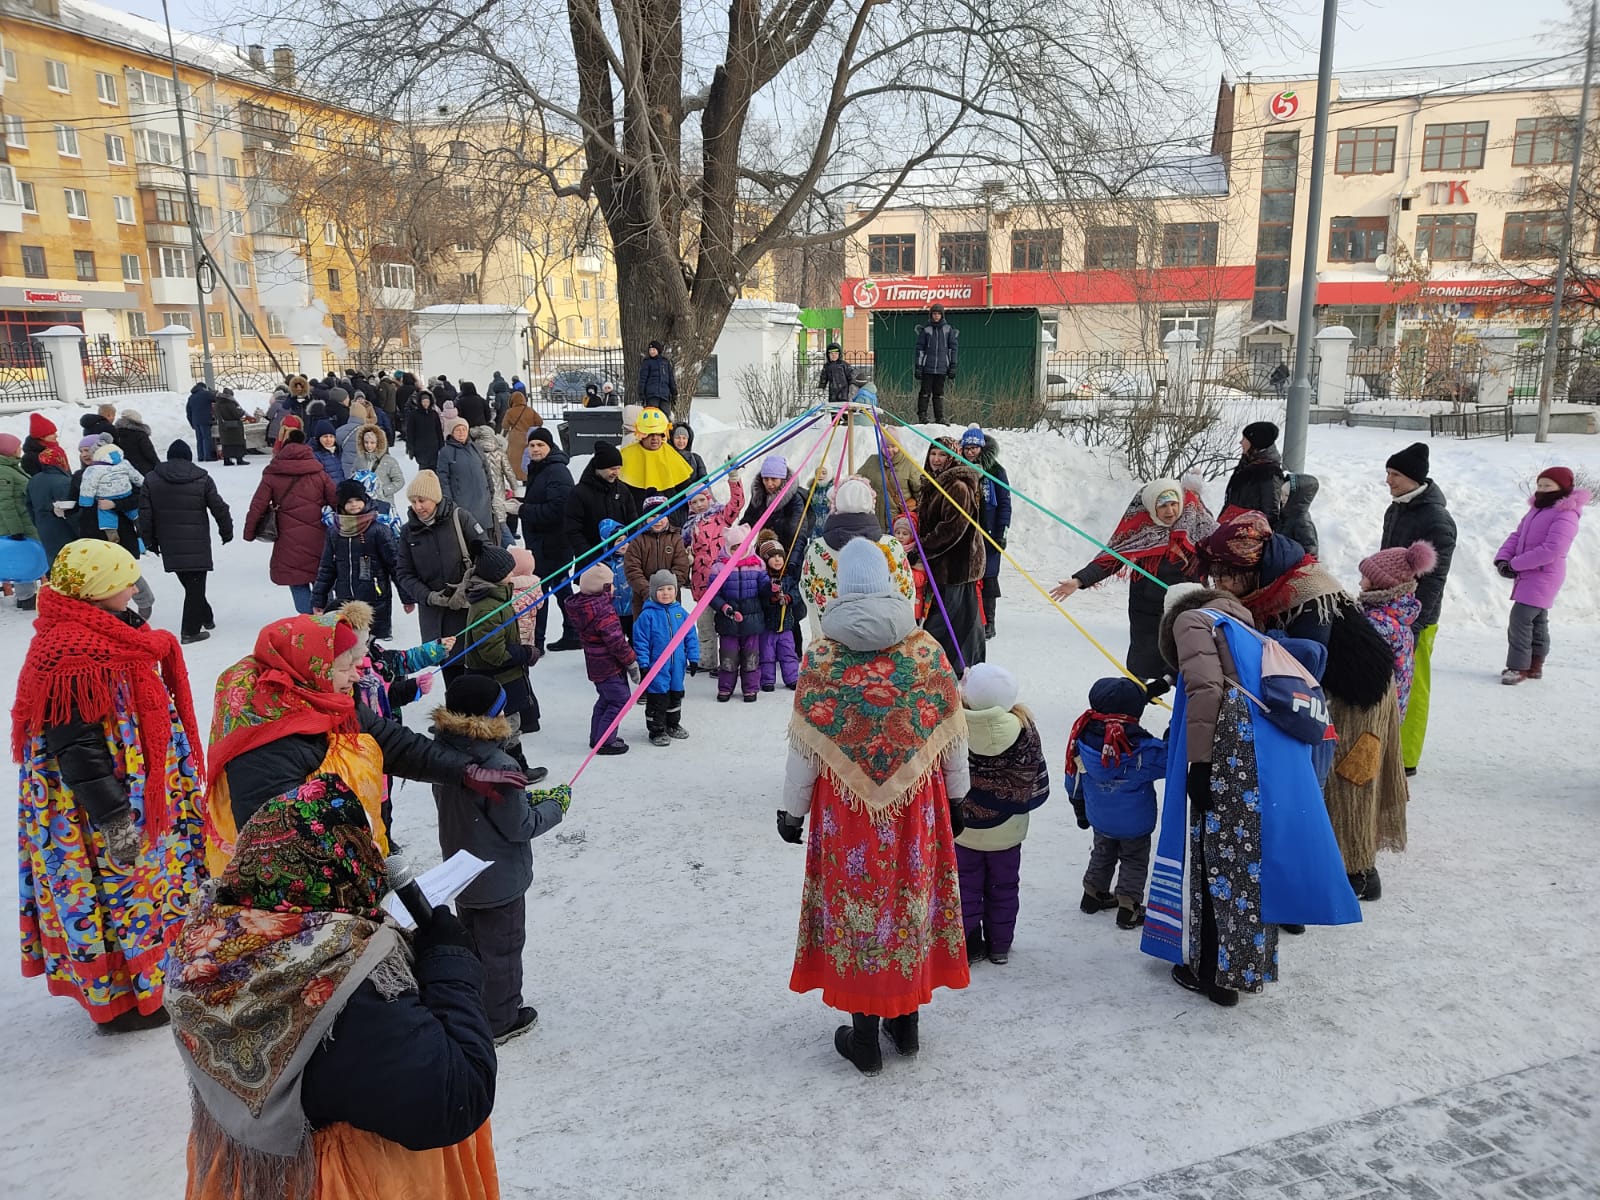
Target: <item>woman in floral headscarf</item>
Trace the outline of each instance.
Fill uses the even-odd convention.
[[[46,975],[51,993],[76,998],[102,1030],[117,1032],[163,1024],[163,959],[202,875],[200,799],[204,788],[202,754],[190,741],[196,727],[185,665],[175,636],[148,626],[129,608],[140,570],[124,548],[97,538],[70,542],[60,551],[39,600],[36,630],[20,675],[13,709],[12,753],[21,764],[19,796],[20,917],[24,976]]]
[[[380,851],[389,852],[388,832],[381,818],[385,774],[440,784],[462,783],[487,795],[498,795],[489,779],[512,783],[502,772],[490,771],[358,703],[352,693],[367,647],[371,610],[365,604],[350,604],[323,616],[299,616],[270,623],[259,632],[253,652],[218,677],[210,739],[211,783],[207,799],[205,834],[207,864],[212,875],[219,875],[232,855],[236,832],[265,801],[293,791],[317,772],[333,773],[345,780],[368,810]]]
[[[835,1049],[866,1075],[882,1070],[879,1021],[902,1056],[919,1049],[918,1008],[931,1000],[934,987],[965,988],[969,978],[953,834],[961,829],[957,808],[968,792],[967,729],[959,688],[949,661],[931,635],[916,628],[912,604],[894,585],[883,548],[858,537],[839,551],[836,597],[823,612],[822,637],[807,650],[789,729],[791,745],[777,832],[797,845],[806,815],[811,818],[799,939],[790,986],[796,993],[822,988],[824,1003],[853,1017],[835,1032]]]
[[[410,942],[379,908],[387,877],[361,802],[338,778],[320,774],[294,792],[264,804],[240,831],[236,854],[223,875],[204,889],[173,950],[167,1003],[193,1096],[187,1200],[367,1200],[372,1197],[427,1197],[431,1200],[495,1200],[499,1191],[488,1119],[495,1095],[496,1059],[481,996],[483,972],[460,921],[442,906]]]

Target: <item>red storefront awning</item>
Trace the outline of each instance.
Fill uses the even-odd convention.
[[[1221,301],[1251,299],[1254,282],[1254,266],[1167,268],[1133,271],[1052,271],[996,273],[993,277],[993,307],[1001,308],[1144,303],[1200,305]],[[937,301],[952,309],[985,307],[986,280],[983,276],[942,276],[854,277],[845,279],[841,294],[842,304],[864,310],[925,308]]]
[[[1549,278],[1522,280],[1498,278],[1480,279],[1429,280],[1422,283],[1408,282],[1398,285],[1382,280],[1319,280],[1315,301],[1320,305],[1361,306],[1408,304],[1424,301],[1438,301],[1489,305],[1500,304],[1523,306],[1549,303],[1549,290],[1552,282]],[[1594,299],[1597,290],[1591,285],[1572,284],[1568,297],[1580,292]]]

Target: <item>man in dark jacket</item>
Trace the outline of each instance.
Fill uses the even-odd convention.
[[[547,427],[537,425],[529,431],[527,439],[528,462],[525,488],[520,511],[521,528],[527,549],[534,555],[535,567],[553,596],[536,610],[536,646],[544,649],[550,608],[554,604],[564,607],[573,590],[566,566],[572,556],[566,537],[567,505],[574,488],[567,454],[557,446],[553,435]],[[579,649],[581,644],[570,630],[548,648],[560,650]],[[552,587],[557,578],[564,582]]]
[[[168,446],[167,461],[146,474],[140,504],[140,530],[147,549],[160,555],[165,570],[176,575],[185,592],[179,635],[183,644],[206,640],[216,620],[206,595],[207,574],[214,569],[209,524],[214,519],[224,546],[233,538],[233,519],[210,474],[194,464],[189,444],[179,439]]]
[[[1435,569],[1417,580],[1417,596],[1422,608],[1416,624],[1416,641],[1412,689],[1402,729],[1402,752],[1407,775],[1414,775],[1420,761],[1426,734],[1431,688],[1431,657],[1442,607],[1442,598],[1456,543],[1457,530],[1440,487],[1429,478],[1429,449],[1426,443],[1415,443],[1390,457],[1386,464],[1386,481],[1392,501],[1384,516],[1381,548],[1406,547],[1419,540],[1432,544],[1437,556]]]
[[[662,342],[651,341],[639,370],[635,402],[646,407],[656,407],[671,416],[678,392],[673,364],[665,357]]]
[[[924,619],[923,628],[938,641],[957,673],[985,659],[986,645],[976,583],[983,578],[987,552],[976,521],[981,518],[982,503],[977,476],[960,456],[957,440],[946,436],[930,447],[924,465],[924,485],[918,515],[919,533],[929,585],[938,592]]]
[[[488,388],[488,399],[493,412],[495,430],[499,433],[506,412],[510,405],[511,387],[499,370],[493,372],[493,376]]]
[[[423,642],[463,633],[467,623],[466,583],[472,561],[487,536],[473,516],[444,499],[436,475],[431,471],[421,471],[406,490],[411,511],[400,537],[396,583],[403,597],[419,606],[419,623]],[[459,663],[445,669],[446,678],[453,678],[464,669]]]
[[[1280,453],[1275,443],[1279,435],[1279,428],[1270,421],[1257,421],[1243,428],[1240,444],[1241,458],[1226,485],[1224,507],[1218,519],[1225,521],[1244,511],[1258,511],[1267,517],[1274,530],[1278,531],[1281,506],[1281,486],[1284,480]]]
[[[600,522],[608,518],[616,521],[631,533],[631,525],[640,517],[633,492],[619,480],[622,462],[618,448],[605,441],[596,444],[592,458],[569,496],[566,509],[566,547],[569,554],[585,556],[573,569],[579,573],[596,559],[590,552],[601,543]]]
[[[195,382],[186,404],[186,415],[188,423],[194,432],[199,460],[203,462],[210,461],[215,457],[211,430],[214,422],[214,393],[202,382]]]
[[[914,363],[914,376],[920,383],[917,401],[919,422],[928,422],[931,402],[932,419],[941,423],[945,420],[944,389],[946,382],[954,379],[958,363],[959,332],[946,321],[944,305],[936,303],[931,307],[929,323],[921,328],[918,334]]]

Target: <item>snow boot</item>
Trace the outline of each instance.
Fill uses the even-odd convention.
[[[988,961],[995,966],[1006,965],[1009,959],[1009,948],[1000,949],[996,948],[991,945],[988,955]]]
[[[994,622],[990,622],[985,625],[985,640],[994,640],[996,635]]]
[[[1092,893],[1086,889],[1080,903],[1080,911],[1087,915],[1092,915],[1118,907],[1118,900],[1112,893],[1106,892]]]
[[[510,1027],[493,1037],[493,1041],[496,1046],[503,1045],[531,1029],[536,1025],[538,1018],[537,1010],[530,1006],[521,1006],[518,1011],[517,1015]]]
[[[1514,686],[1533,677],[1530,670],[1507,668],[1501,674],[1500,681],[1503,685]]]
[[[757,702],[759,698],[759,694],[753,692],[744,694],[743,699],[744,703],[753,703]]]
[[[913,1057],[919,1052],[918,1012],[913,1012],[896,1018],[887,1018],[882,1021],[882,1027],[898,1054],[903,1057]]]
[[[546,650],[554,652],[578,650],[582,648],[582,643],[577,637],[564,633],[562,637],[555,642],[547,644]]]
[[[1280,933],[1298,936],[1304,934],[1306,930],[1305,924],[1291,923],[1289,924],[1279,924]]]
[[[37,594],[25,599],[19,599],[16,603],[16,608],[21,611],[36,611],[37,607]]]
[[[1358,897],[1364,901],[1375,901],[1381,898],[1382,890],[1379,874],[1375,867],[1364,872],[1365,887]]]
[[[717,703],[726,703],[731,701],[732,697],[732,692],[723,692],[719,690],[716,697]]]
[[[676,740],[683,740],[689,738],[690,734],[687,730],[680,726],[676,726],[666,731],[669,738]]]
[[[125,1011],[108,1022],[94,1025],[96,1033],[104,1035],[114,1035],[160,1028],[169,1025],[170,1019],[165,1007],[148,1014],[142,1014],[135,1010]]]
[[[180,644],[190,644],[195,643],[209,639],[210,633],[202,629],[192,633],[182,634],[180,637]]]
[[[1129,930],[1134,929],[1144,924],[1145,920],[1145,911],[1143,906],[1130,900],[1119,901],[1117,920],[1118,929]]]
[[[1539,680],[1543,677],[1542,673],[1545,657],[1541,655],[1535,655],[1532,659],[1530,668],[1526,677],[1535,680]]]
[[[598,756],[615,756],[627,753],[629,748],[627,744],[619,739],[600,746],[595,752]]]
[[[842,1025],[836,1030],[834,1042],[838,1053],[852,1063],[863,1075],[878,1075],[882,1069],[882,1055],[879,1040],[879,1030],[880,1018],[854,1012],[851,1025]]]
[[[1178,985],[1186,990],[1203,994],[1214,1003],[1224,1007],[1232,1007],[1238,1004],[1239,996],[1236,990],[1202,982],[1191,968],[1186,964],[1176,964],[1171,971],[1171,977]]]
[[[982,960],[987,956],[987,950],[986,941],[981,930],[968,935],[966,941],[967,960],[970,965]]]
[[[666,732],[661,732],[649,736],[649,741],[653,746],[664,747],[670,745],[671,739]]]

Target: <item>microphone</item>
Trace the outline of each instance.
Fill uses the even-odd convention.
[[[430,927],[433,917],[433,910],[415,877],[406,858],[401,854],[392,854],[385,861],[390,888],[401,902],[414,921],[419,931]]]

